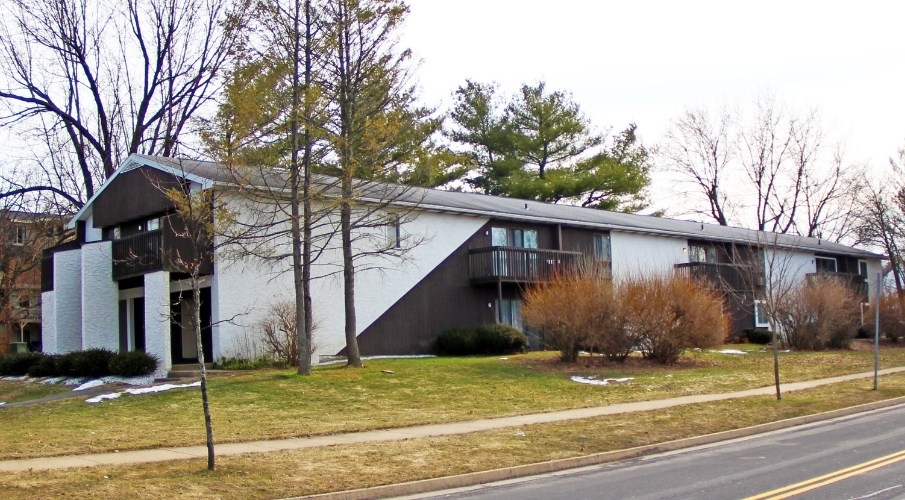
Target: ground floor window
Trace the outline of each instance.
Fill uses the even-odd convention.
[[[146,347],[145,334],[145,324],[144,297],[136,296],[126,298],[122,298],[119,302],[119,343],[121,352],[132,351],[145,351]],[[128,293],[120,295],[128,295]]]
[[[521,311],[522,307],[522,302],[518,299],[503,299],[501,305],[498,300],[499,322],[513,327],[520,331],[524,331],[524,328]]]
[[[754,308],[755,326],[759,328],[769,328],[770,325],[768,316],[766,312],[766,305],[765,301],[759,300],[754,301]]]

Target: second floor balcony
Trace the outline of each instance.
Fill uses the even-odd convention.
[[[765,285],[762,271],[756,267],[751,265],[722,264],[716,263],[691,262],[674,265],[676,272],[685,277],[702,282],[711,287],[718,289],[732,291],[752,291],[760,289]]]
[[[169,229],[159,229],[139,233],[113,241],[112,247],[113,261],[113,280],[119,280],[158,271],[179,272],[184,272],[182,261],[191,261],[193,253],[191,241]],[[213,273],[213,267],[209,259],[205,259],[201,266],[201,276]]]
[[[848,287],[858,295],[863,302],[869,302],[868,291],[868,284],[865,276],[860,274],[839,272],[819,271],[819,272],[807,274],[807,279],[809,283],[813,283],[818,280],[823,279],[833,280],[839,282]]]
[[[548,281],[558,274],[576,266],[584,254],[575,252],[529,248],[496,246],[469,250],[469,276],[472,283],[494,283],[498,282],[519,283],[527,283]]]

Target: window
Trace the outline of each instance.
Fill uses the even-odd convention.
[[[816,268],[817,272],[822,272],[837,273],[837,262],[835,258],[823,257],[816,257]]]
[[[524,330],[521,311],[522,304],[520,300],[516,299],[503,299],[501,306],[498,300],[500,323],[508,325],[520,331]]]
[[[869,277],[868,274],[868,265],[867,261],[863,260],[859,260],[858,263],[858,273],[866,279]]]
[[[386,243],[388,248],[401,248],[401,227],[400,222],[397,218],[385,226],[386,238]]]
[[[536,230],[528,230],[509,228],[491,228],[491,246],[506,246],[524,248],[538,248],[538,235]]]
[[[754,301],[754,312],[755,326],[759,328],[769,328],[770,326],[769,320],[768,316],[766,312],[765,301],[759,300]]]
[[[594,234],[594,250],[595,258],[599,261],[605,261],[609,262],[612,261],[610,234]]]
[[[121,239],[121,228],[118,226],[113,228],[112,233],[112,238],[113,240],[117,240]]]
[[[15,244],[20,245],[24,245],[27,240],[27,229],[23,226],[17,226],[16,229]]]
[[[715,249],[712,247],[693,245],[689,245],[689,262],[700,263],[716,263],[716,256]]]
[[[147,230],[150,231],[158,230],[160,226],[160,218],[153,218],[155,219],[150,219],[147,223]]]

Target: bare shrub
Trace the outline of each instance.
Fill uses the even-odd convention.
[[[881,296],[880,301],[880,322],[880,334],[893,341],[897,342],[899,338],[905,337],[905,297],[901,297],[896,293],[888,293]],[[875,331],[875,320],[876,314],[874,301],[865,313],[865,318],[864,329],[871,333]]]
[[[687,348],[706,348],[720,345],[728,330],[728,320],[722,313],[722,298],[714,292],[692,281],[676,275],[663,275],[628,278],[619,285],[618,295],[621,299],[628,328],[638,342],[637,346],[645,357],[663,363],[674,363]]]
[[[555,277],[551,282],[533,287],[526,292],[523,318],[527,324],[543,331],[547,348],[560,351],[562,360],[570,362],[577,360],[579,349],[584,348],[599,352],[611,360],[623,361],[633,349],[634,341],[627,334],[624,320],[612,281],[606,271],[591,264],[581,266],[578,270]]]
[[[296,338],[295,305],[289,301],[281,301],[270,304],[266,316],[260,323],[260,327],[265,350],[269,356],[290,366],[298,367],[299,361],[299,353]]]
[[[830,277],[817,276],[816,278],[801,284],[784,300],[777,304],[777,317],[785,342],[792,348],[806,350],[820,350],[828,348],[848,348],[857,333],[859,301],[857,294],[846,285]]]

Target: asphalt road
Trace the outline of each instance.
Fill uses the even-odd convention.
[[[493,484],[431,498],[498,500],[525,499],[573,500],[586,499],[740,499],[753,497],[759,499],[905,499],[905,405],[869,413],[703,447],[497,484]]]

